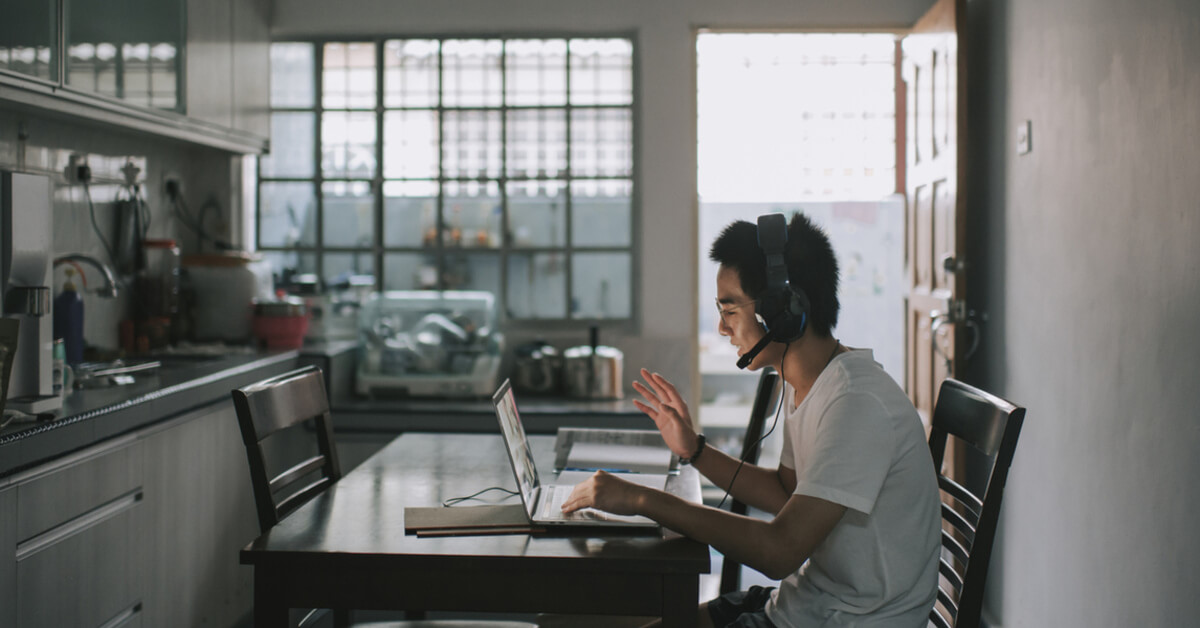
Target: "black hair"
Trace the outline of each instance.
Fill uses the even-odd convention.
[[[839,270],[837,260],[827,234],[802,213],[796,211],[789,222],[786,260],[790,285],[804,291],[810,302],[808,327],[820,336],[830,337],[836,325],[840,306],[838,299]],[[714,241],[709,254],[711,260],[736,271],[743,292],[757,300],[766,287],[766,263],[764,253],[758,243],[756,224],[739,220],[728,225]]]

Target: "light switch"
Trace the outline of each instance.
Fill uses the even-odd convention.
[[[1023,155],[1032,151],[1032,125],[1031,120],[1025,120],[1018,126],[1017,145],[1018,155]]]

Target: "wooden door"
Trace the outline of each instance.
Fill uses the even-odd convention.
[[[966,173],[965,92],[965,43],[960,35],[965,17],[965,0],[938,0],[903,40],[902,74],[905,93],[906,141],[905,174],[906,206],[906,279],[908,286],[906,310],[906,382],[909,395],[928,428],[938,387],[944,378],[961,373],[962,365],[978,336],[965,306],[965,217],[963,177]]]

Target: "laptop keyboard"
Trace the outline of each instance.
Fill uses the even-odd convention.
[[[544,519],[579,520],[610,520],[611,516],[601,511],[588,508],[565,514],[561,510],[561,506],[569,497],[573,489],[572,485],[543,485],[542,507],[539,518]]]

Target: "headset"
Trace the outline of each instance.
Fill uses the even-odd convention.
[[[787,221],[782,213],[760,215],[757,220],[757,240],[764,253],[766,264],[766,287],[755,303],[755,315],[766,331],[762,339],[736,362],[739,369],[745,369],[764,348],[772,341],[788,344],[802,337],[807,327],[810,302],[803,290],[790,284],[786,262],[787,244]]]

